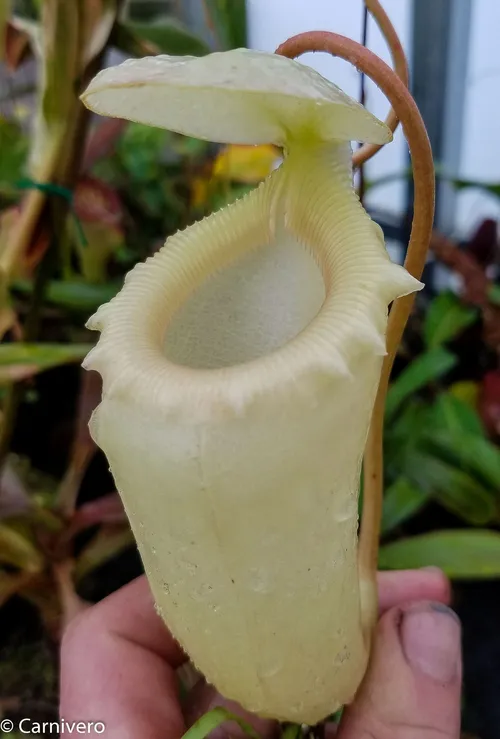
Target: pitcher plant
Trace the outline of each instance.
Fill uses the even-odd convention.
[[[241,49],[196,58],[161,56],[128,61],[97,74],[82,98],[93,111],[224,144],[274,144],[283,150],[283,163],[247,196],[170,237],[158,253],[130,272],[120,293],[92,317],[87,326],[102,333],[84,366],[103,375],[103,398],[91,421],[91,434],[105,453],[130,520],[159,612],[201,673],[223,694],[259,715],[312,725],[352,700],[366,670],[376,612],[375,579],[382,482],[382,423],[385,393],[391,364],[421,276],[433,215],[433,164],[423,124],[402,78],[360,44],[334,34],[317,32],[291,38],[274,54]],[[351,142],[366,142],[356,164],[390,141],[398,119],[402,121],[413,157],[415,182],[415,219],[405,268],[390,261],[382,232],[361,205],[353,183]],[[378,83],[394,106],[386,125],[314,70],[291,58],[312,50],[325,50],[349,60]],[[358,491],[365,448],[365,489],[361,533],[358,541]]]

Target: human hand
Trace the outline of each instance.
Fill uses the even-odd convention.
[[[180,704],[175,670],[187,659],[156,613],[146,579],[142,576],[77,617],[69,626],[63,640],[61,658],[61,715],[65,721],[102,721],[107,726],[104,736],[110,739],[178,739],[199,716],[217,705],[222,705],[249,721],[265,739],[272,739],[277,733],[277,723],[252,716],[221,696],[203,682],[195,687],[185,707]],[[430,569],[379,574],[380,621],[378,625],[370,668],[354,702],[344,713],[336,739],[458,739],[460,731],[461,652],[459,621],[447,606],[450,595],[448,582],[440,571]],[[229,723],[223,733],[241,737],[241,730]]]

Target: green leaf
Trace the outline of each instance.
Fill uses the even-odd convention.
[[[183,55],[202,56],[209,53],[210,49],[201,39],[192,33],[179,22],[168,18],[163,18],[158,23],[120,23],[115,26],[112,37],[112,44],[122,51],[133,56],[144,56],[145,52],[151,54],[160,53],[174,55]]]
[[[386,409],[386,420],[392,419],[396,412],[407,398],[423,388],[430,383],[439,379],[446,375],[457,363],[457,357],[441,347],[436,347],[420,355],[408,365],[391,385],[387,396]]]
[[[18,381],[34,375],[42,371],[64,364],[82,360],[94,345],[90,344],[32,344],[17,342],[0,345],[0,382]]]
[[[411,458],[417,448],[424,430],[428,427],[430,407],[419,398],[413,398],[408,401],[394,419],[385,425],[384,434],[385,438],[384,445],[384,464],[386,477],[392,481],[401,476],[405,477],[405,467],[407,460]]]
[[[223,50],[226,50],[245,47],[246,43],[247,30],[246,7],[245,0],[204,0],[208,12],[219,44]]]
[[[381,528],[382,535],[386,534],[401,524],[420,510],[430,500],[430,495],[426,492],[416,487],[409,481],[403,477],[400,477],[387,489],[384,495]]]
[[[445,392],[438,397],[432,409],[428,426],[423,436],[423,445],[442,458],[474,476],[483,484],[492,488],[492,493],[496,493],[497,499],[500,488],[500,449],[488,439],[479,415],[473,408],[449,392]]]
[[[471,180],[449,177],[445,177],[442,179],[447,179],[457,190],[470,189],[468,188],[481,189],[497,197],[500,197],[500,183],[490,183],[482,181]]]
[[[437,501],[451,512],[472,525],[484,525],[494,520],[497,514],[497,504],[494,491],[484,487],[481,483],[466,472],[442,459],[419,450],[408,456],[403,472],[414,485],[428,495],[434,497]]]
[[[77,560],[75,567],[74,574],[77,581],[95,569],[99,567],[116,556],[129,547],[134,545],[134,537],[129,527],[112,525],[108,526],[103,525],[83,550]]]
[[[210,209],[213,212],[242,198],[254,189],[254,185],[241,184],[243,185],[233,185],[219,192],[215,192],[209,203]]]
[[[199,139],[181,135],[180,134],[173,137],[169,143],[172,150],[180,157],[191,159],[204,159],[209,157],[210,153],[210,146],[209,142]]]
[[[468,326],[472,324],[478,317],[478,309],[466,306],[451,292],[443,292],[432,300],[427,312],[423,328],[423,334],[425,342],[428,348],[435,348],[455,338]]]
[[[12,0],[0,0],[0,61],[4,61],[6,32],[7,24],[9,20],[11,13],[11,8]]]
[[[233,714],[226,709],[220,706],[213,709],[205,714],[193,724],[183,736],[183,739],[203,739],[215,729],[228,721],[236,723],[246,734],[254,739],[259,739],[259,734],[255,731],[251,725],[239,717]]]
[[[45,297],[46,301],[58,306],[83,312],[88,314],[110,300],[118,293],[122,286],[122,281],[116,281],[103,284],[88,283],[82,280],[72,281],[53,281],[49,283]],[[25,281],[15,281],[11,289],[24,294],[31,294],[33,287],[31,282]]]
[[[491,486],[491,496],[500,497],[500,449],[487,439],[471,434],[462,433],[460,436],[437,432],[433,432],[424,440],[425,446],[461,469],[474,475],[482,485]]]
[[[2,153],[0,159],[0,188],[9,195],[17,194],[16,189],[16,184],[21,178],[28,153],[28,140],[20,127],[0,117],[0,150]]]
[[[170,131],[134,123],[130,123],[125,129],[117,144],[117,152],[121,164],[136,183],[153,182],[158,185],[158,180],[163,174],[160,164],[167,145],[171,138]]]
[[[38,572],[43,568],[44,564],[42,556],[29,539],[28,539],[19,532],[4,524],[0,524],[0,561],[5,564],[8,564],[29,572]]]
[[[471,189],[480,189],[500,198],[500,183],[496,182],[489,183],[484,181],[463,179],[454,177],[444,171],[440,165],[436,163],[436,175],[440,180],[448,182],[457,190]],[[368,181],[367,185],[367,189],[381,186],[391,182],[403,179],[409,179],[412,175],[412,167],[408,168]]]
[[[44,160],[45,148],[54,149],[64,129],[63,124],[74,103],[74,81],[78,72],[77,67],[79,48],[79,22],[80,10],[76,3],[66,3],[44,0],[42,7],[41,29],[42,33],[42,56],[41,61],[43,68],[41,78],[43,82],[38,100],[38,105],[36,125],[41,127],[43,134],[38,134],[39,138],[33,138],[35,152],[35,162],[32,166],[34,179]]]
[[[473,380],[458,380],[450,385],[448,390],[452,396],[456,398],[469,407],[476,409],[478,405],[479,391],[479,383]]]
[[[78,243],[78,255],[80,272],[88,284],[106,284],[109,264],[120,248],[124,247],[124,234],[121,229],[101,222],[86,222],[84,228],[84,234],[87,240],[85,245]]]
[[[26,584],[27,578],[27,574],[24,572],[8,573],[0,571],[0,608]]]
[[[333,714],[328,718],[328,722],[332,721],[333,722],[339,724],[341,720],[344,713],[345,708],[343,706],[340,708]]]
[[[431,407],[419,397],[409,399],[408,401],[394,420],[388,424],[385,430],[385,436],[404,442],[410,440],[410,436],[414,438],[419,435],[421,430],[428,424]]]
[[[382,569],[416,569],[428,566],[435,566],[440,568],[450,577],[458,579],[479,578],[500,578],[500,534],[489,530],[452,530],[434,532],[397,541],[383,546],[379,553],[379,564]]]
[[[492,284],[489,288],[487,294],[488,299],[493,305],[500,306],[500,285]]]
[[[173,19],[165,18],[160,22],[151,24],[143,23],[128,24],[128,29],[141,38],[151,42],[157,46],[160,53],[174,55],[187,55],[202,56],[209,53],[210,49],[202,40],[192,33],[184,26],[180,22]]]
[[[287,723],[282,726],[281,739],[299,739],[303,736],[302,731],[302,727],[300,724],[292,723]]]
[[[168,0],[140,0],[126,0],[124,10],[125,17],[135,20],[150,22],[160,17],[164,16],[169,4]]]
[[[463,433],[472,434],[477,436],[486,437],[484,426],[478,413],[472,406],[462,400],[452,393],[448,391],[440,394],[433,405],[430,418],[433,427],[445,430],[452,434],[458,435]]]

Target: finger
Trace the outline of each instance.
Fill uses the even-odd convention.
[[[366,736],[372,739],[408,739],[412,737],[420,739],[458,739],[460,732],[460,698],[461,684],[460,625],[458,619],[450,609],[440,603],[421,602],[389,610],[379,621],[371,664],[355,702],[344,713],[337,739],[359,739]]]
[[[153,600],[146,580],[143,576],[98,604],[71,625],[63,641],[61,660],[61,715],[68,720],[93,720],[80,718],[90,710],[108,723],[109,737],[116,726],[125,739],[123,726],[129,721],[133,733],[135,723],[147,720],[149,731],[155,731],[163,736],[176,735],[178,722],[181,718],[177,701],[177,687],[174,670],[184,659],[184,655],[154,610]],[[379,575],[380,604],[383,611],[398,602],[421,598],[430,598],[447,602],[449,595],[448,583],[441,572],[422,571],[386,572]],[[210,705],[227,703],[211,689],[207,688],[190,708],[191,718],[201,715]],[[268,723],[258,727],[265,736],[272,734],[276,724]],[[164,710],[158,712],[158,696],[167,691],[161,705]],[[173,721],[171,735],[165,722]],[[232,706],[241,716],[244,709]],[[139,685],[139,674],[144,676]]]
[[[425,600],[449,604],[451,598],[449,581],[441,570],[434,568],[426,568],[428,569],[387,572],[378,573],[379,607],[381,613],[395,606],[414,601]]]
[[[155,611],[152,596],[145,578],[141,577],[107,598],[78,617],[69,626],[64,636],[61,651],[61,690],[60,707],[61,717],[68,721],[102,721],[106,726],[106,736],[110,739],[136,739],[142,737],[167,739],[180,737],[185,729],[184,722],[178,700],[175,669],[186,658]]]
[[[175,669],[187,659],[155,611],[150,589],[145,577],[141,577],[102,601],[72,623],[64,636],[61,653],[61,715],[66,721],[95,720],[103,721],[107,728],[106,736],[123,738],[145,736],[149,739],[180,737],[186,727],[215,706],[222,706],[249,722],[264,739],[277,733],[277,723],[250,714],[235,703],[224,698],[203,681],[196,686],[184,708],[184,720],[180,710]],[[211,733],[211,739],[229,735],[238,737],[244,733],[236,724],[228,724]]]

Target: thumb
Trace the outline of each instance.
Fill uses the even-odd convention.
[[[364,737],[377,739],[460,739],[461,649],[460,644],[461,632],[458,617],[443,604],[422,602],[389,610],[381,619],[377,628],[371,664],[354,703],[345,711],[337,739],[360,739]]]

